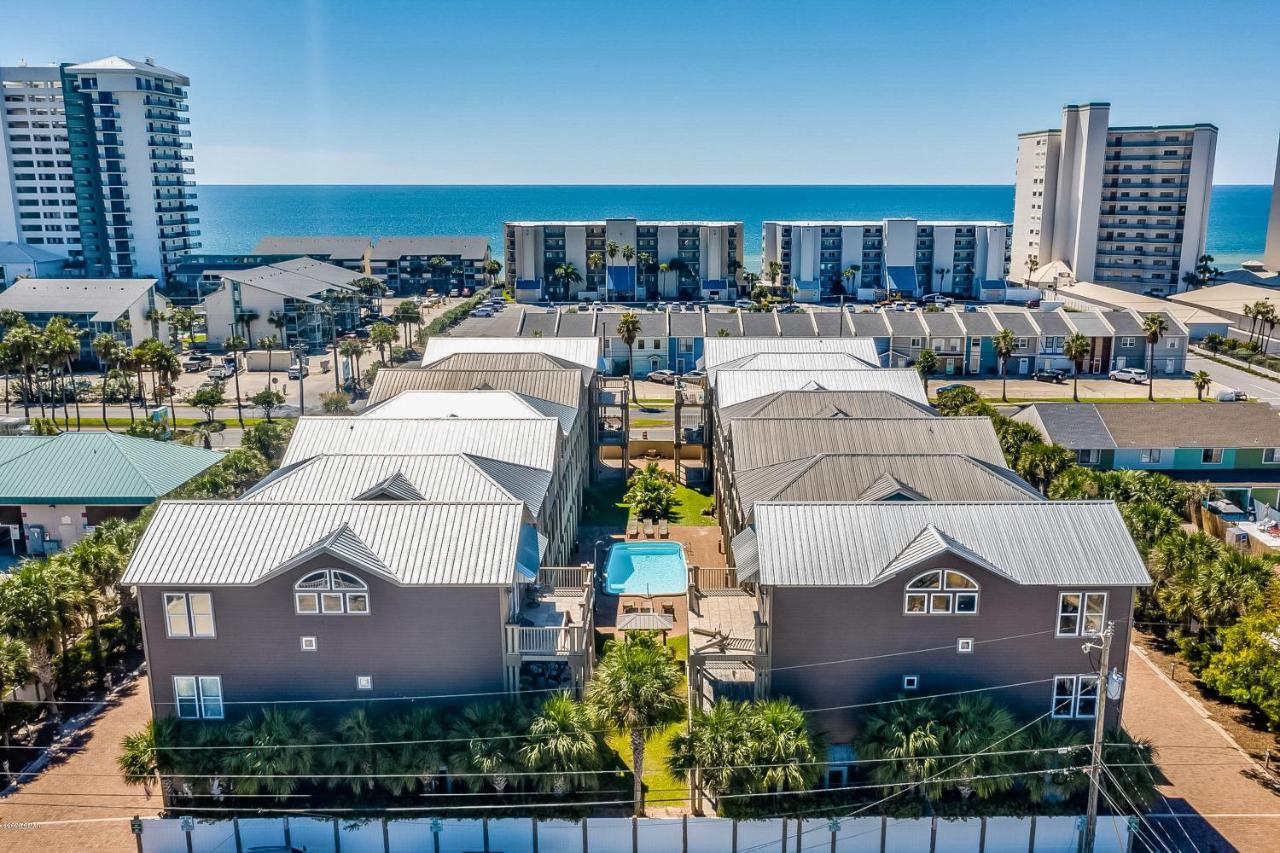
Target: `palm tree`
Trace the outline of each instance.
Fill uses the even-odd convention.
[[[1210,387],[1212,380],[1210,374],[1203,370],[1198,370],[1192,377],[1192,381],[1196,391],[1198,400],[1202,402],[1205,391]]]
[[[1078,380],[1084,361],[1088,356],[1091,350],[1091,340],[1081,333],[1077,332],[1065,338],[1063,353],[1073,364],[1073,400],[1078,402]]]
[[[945,278],[952,271],[948,268],[941,267],[934,269],[934,274],[938,276],[939,281],[938,292],[942,292],[945,284]]]
[[[845,281],[844,292],[851,292],[853,289],[853,284],[860,270],[860,265],[850,265],[841,272],[842,277]]]
[[[288,349],[288,345],[287,338],[285,334],[287,322],[285,315],[282,312],[273,310],[269,312],[267,321],[269,325],[276,329],[278,334],[277,339],[282,349]]]
[[[986,696],[966,695],[957,700],[947,716],[944,749],[947,754],[968,756],[948,766],[947,776],[960,780],[952,784],[965,800],[975,792],[981,800],[1013,788],[1014,780],[1009,774],[1016,771],[1017,757],[1006,754],[991,754],[990,745],[998,742],[1002,753],[1020,748],[1022,743],[1017,734],[1018,724],[1012,713]]]
[[[260,314],[252,310],[240,311],[239,320],[244,329],[244,336],[248,343],[248,348],[253,349],[252,324],[260,318]]]
[[[611,263],[615,260],[620,248],[619,244],[615,241],[611,240],[606,243],[605,251]]]
[[[604,256],[598,252],[593,252],[587,255],[587,266],[590,271],[598,271],[605,266]],[[606,279],[604,290],[604,300],[607,301],[608,288]]]
[[[564,261],[554,268],[554,276],[560,281],[561,297],[566,302],[569,298],[570,286],[582,283],[583,279],[581,274],[572,262]]]
[[[1217,560],[1204,566],[1199,574],[1195,598],[1195,616],[1201,623],[1211,625],[1226,625],[1234,622],[1257,607],[1264,606],[1265,598],[1274,578],[1274,567],[1259,557],[1232,549],[1226,549]]]
[[[598,732],[599,726],[589,705],[577,702],[569,693],[554,693],[539,707],[529,727],[529,740],[518,752],[527,769],[543,774],[537,777],[537,785],[544,792],[562,795],[571,790],[593,790],[599,787],[599,776],[595,771],[603,767],[604,746]]]
[[[73,362],[80,355],[80,339],[84,333],[79,327],[61,316],[56,316],[47,325],[44,333],[45,347],[51,368],[55,363],[63,376],[61,394],[64,413],[64,423],[69,431],[69,413],[67,407],[67,394],[66,389],[67,377],[70,377],[75,392]],[[81,426],[81,419],[78,394],[75,395],[77,418],[77,431]]]
[[[606,645],[604,656],[587,688],[586,698],[604,721],[615,728],[629,730],[632,755],[633,797],[636,816],[644,816],[644,796],[643,783],[645,735],[649,729],[676,720],[682,715],[685,703],[676,691],[682,679],[681,671],[672,650],[649,633],[633,633],[621,640],[613,640]]]
[[[1137,501],[1120,505],[1120,512],[1138,549],[1145,557],[1156,543],[1176,530],[1180,525],[1180,519],[1173,511],[1164,506],[1146,501]]]
[[[8,345],[0,342],[0,361],[3,365],[5,384],[5,411],[7,415],[10,410],[9,390],[10,372],[13,367],[17,365],[18,361],[15,354]],[[2,309],[0,313],[0,327],[6,332],[16,326],[26,324],[25,316],[13,309]]]
[[[389,363],[387,359],[387,347],[392,346],[399,338],[399,331],[391,324],[378,322],[374,324],[370,332],[370,343],[378,349],[380,362],[385,366]]]
[[[153,306],[145,312],[144,317],[151,325],[151,337],[157,339],[160,337],[159,324],[168,318],[162,309]]]
[[[1081,748],[1088,742],[1084,730],[1077,726],[1070,726],[1060,720],[1044,720],[1027,730],[1023,739],[1023,749],[1035,750],[1017,757],[1017,770],[1027,774],[1018,778],[1018,784],[1025,789],[1029,800],[1034,803],[1061,802],[1087,788],[1089,779],[1084,771],[1089,755],[1088,750]]]
[[[415,790],[420,782],[428,785],[438,774],[445,762],[440,746],[443,731],[438,713],[432,708],[415,707],[386,721],[383,727],[383,739],[394,744],[387,747],[382,757],[384,771],[383,786],[394,796],[402,796]]]
[[[28,559],[19,564],[0,585],[0,624],[5,634],[24,643],[28,648],[32,666],[53,720],[60,720],[60,710],[55,698],[53,669],[50,647],[55,641],[60,643],[64,636],[67,616],[82,600],[83,584],[78,576],[64,567],[43,559]]]
[[[224,341],[224,348],[225,352],[232,354],[235,360],[235,369],[233,376],[236,400],[237,416],[240,428],[244,429],[243,406],[239,382],[240,354],[247,351],[249,345],[246,339],[239,336],[231,336]]]
[[[275,349],[279,348],[280,344],[279,340],[274,336],[267,335],[259,339],[258,345],[261,349],[265,350],[268,357],[268,375],[266,387],[272,389],[273,367],[273,359],[272,354]]]
[[[1146,316],[1143,322],[1143,330],[1145,334],[1148,346],[1148,401],[1153,401],[1155,367],[1154,356],[1155,347],[1168,328],[1164,315],[1156,314]]]
[[[926,398],[928,394],[928,387],[929,377],[937,370],[938,364],[938,359],[936,353],[930,348],[925,348],[919,353],[916,360],[915,367],[923,382]]]
[[[135,422],[134,400],[135,396],[134,382],[140,375],[140,368],[138,364],[136,351],[123,343],[119,343],[116,353],[117,372],[123,381],[125,398],[129,409],[131,424]],[[141,391],[140,384],[136,390]]]
[[[322,738],[308,710],[295,708],[285,709],[267,708],[240,721],[231,728],[231,740],[239,749],[229,750],[230,756],[225,763],[231,774],[238,776],[236,791],[241,794],[268,794],[283,799],[295,791],[302,779],[312,773],[316,764],[318,749],[300,748],[319,743]]]
[[[90,617],[94,656],[100,686],[105,681],[104,655],[100,633],[100,606],[107,601],[123,574],[127,561],[111,544],[89,538],[81,540],[70,548],[53,557],[52,561],[78,574],[93,592],[87,602]]]
[[[1193,573],[1203,566],[1217,561],[1223,551],[1223,542],[1200,531],[1189,533],[1181,529],[1175,529],[1155,543],[1148,556],[1148,568],[1153,580],[1151,592],[1157,599],[1175,578]]]
[[[660,278],[660,283],[665,284],[667,274],[670,270],[670,265],[665,262],[658,264],[659,279]],[[661,286],[660,284],[659,295],[661,295]]]
[[[173,309],[170,319],[170,323],[179,334],[186,333],[193,349],[196,344],[194,332],[198,317],[194,309],[186,306]]]
[[[751,775],[755,779],[758,790],[780,792],[788,790],[804,790],[812,787],[818,776],[818,757],[821,751],[809,728],[805,713],[789,699],[781,698],[754,703],[750,706],[746,721],[751,752],[751,762],[759,767]]]
[[[621,254],[625,263],[635,274],[632,283],[632,298],[637,299],[638,297],[635,292],[638,279],[638,272],[634,267],[632,263],[637,257],[637,253],[635,248],[628,244],[624,244],[621,250]]]
[[[365,709],[359,708],[344,715],[338,722],[334,730],[333,746],[322,750],[325,774],[331,776],[327,781],[330,788],[345,787],[353,796],[357,797],[371,793],[378,784],[381,771],[381,748],[367,745],[382,741],[374,722]]]
[[[726,699],[717,699],[708,710],[694,709],[689,729],[678,733],[671,739],[668,766],[669,772],[690,774],[690,789],[696,799],[705,791],[715,797],[730,791],[736,783],[751,776],[751,750],[750,735],[747,728],[747,705]]]
[[[175,723],[171,716],[149,719],[141,731],[125,736],[121,741],[120,752],[117,758],[117,766],[126,785],[143,787],[145,798],[150,798],[153,784],[159,785],[161,778],[161,757],[165,754],[156,747],[172,742]]]
[[[357,339],[350,339],[342,342],[339,348],[339,354],[347,359],[352,372],[352,389],[358,388],[360,379],[360,359],[364,352],[364,345]]]
[[[92,349],[100,364],[102,383],[101,403],[104,425],[107,430],[112,431],[107,419],[107,383],[108,373],[115,361],[121,345],[111,333],[102,332],[95,337],[92,343]]]
[[[619,337],[628,347],[628,376],[632,376],[634,372],[634,360],[632,348],[634,343],[640,332],[640,322],[635,312],[627,311],[620,316],[616,331]]]
[[[1039,266],[1039,261],[1037,257],[1030,255],[1029,254],[1025,260],[1025,264],[1027,271],[1025,281],[1028,285],[1032,283],[1032,279]]]
[[[638,286],[638,280],[639,272],[643,270],[648,273],[653,260],[652,256],[647,252],[639,252],[636,256],[636,263],[637,299],[639,299]],[[649,296],[646,288],[646,298]]]
[[[769,261],[766,268],[766,278],[770,281],[772,286],[776,289],[781,287],[782,264],[778,261]]]
[[[469,704],[457,718],[451,730],[450,738],[460,742],[459,747],[449,756],[448,765],[452,772],[464,777],[465,784],[474,791],[483,791],[488,785],[499,794],[506,792],[511,780],[511,774],[520,772],[524,766],[520,758],[523,736],[519,733],[526,728],[525,716],[516,705],[505,702]]]
[[[1050,487],[1057,476],[1075,465],[1075,456],[1071,451],[1058,445],[1050,445],[1037,442],[1025,445],[1018,454],[1015,466],[1016,473],[1037,486],[1042,493],[1047,495]]]
[[[936,776],[948,766],[939,756],[945,755],[946,730],[941,720],[941,710],[935,700],[908,701],[904,699],[880,707],[864,721],[857,743],[857,753],[860,758],[876,761],[868,774],[873,783],[895,786],[890,791],[899,792],[910,789],[906,785],[919,783],[915,789],[927,800],[937,799],[942,793],[942,784],[924,781]]]
[[[4,341],[23,372],[23,403],[25,417],[30,417],[30,399],[33,388],[33,379],[40,360],[42,345],[41,334],[39,330],[27,324],[8,326]]]
[[[495,282],[503,267],[501,262],[495,259],[491,259],[485,263],[485,272],[488,277],[491,286]]]
[[[993,339],[994,348],[999,364],[1002,381],[1002,401],[1007,403],[1007,364],[1015,349],[1015,337],[1012,331],[1006,328],[1001,330]]]

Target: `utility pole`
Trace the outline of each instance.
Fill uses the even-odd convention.
[[[1093,853],[1096,839],[1098,801],[1103,771],[1103,749],[1110,652],[1114,633],[1114,622],[1108,622],[1105,629],[1098,638],[1100,642],[1091,642],[1083,644],[1082,651],[1086,654],[1096,649],[1101,649],[1100,669],[1096,688],[1097,692],[1090,772],[1090,786],[1084,836],[1081,845],[1083,853]]]

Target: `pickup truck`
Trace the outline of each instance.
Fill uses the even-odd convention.
[[[184,372],[191,373],[199,372],[211,368],[213,363],[211,357],[207,355],[194,353],[185,357],[182,363]]]
[[[214,365],[210,370],[208,378],[220,380],[233,378],[237,371],[235,365],[225,362]]]

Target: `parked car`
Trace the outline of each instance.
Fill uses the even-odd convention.
[[[358,328],[352,333],[357,339],[364,340],[368,340],[370,337],[370,332],[368,328]]]
[[[659,310],[658,303],[651,302],[646,304],[645,309],[646,310],[651,312],[655,312]]]
[[[803,310],[800,306],[792,303],[781,306],[777,311],[781,314],[787,314],[798,313]]]
[[[459,296],[459,289],[455,287],[450,289],[448,293],[449,297],[455,297],[455,298]]]
[[[221,380],[233,378],[237,371],[234,365],[225,362],[214,365],[209,371],[209,378],[217,380]]]
[[[703,384],[706,379],[706,371],[699,369],[687,372],[680,377],[681,381],[693,384]]]
[[[287,377],[291,380],[298,380],[309,375],[309,369],[307,365],[292,364],[287,371]]]
[[[1148,375],[1145,369],[1139,368],[1130,368],[1126,367],[1113,370],[1108,374],[1109,378],[1114,381],[1127,382],[1131,384],[1145,384],[1148,380]]]
[[[211,368],[213,364],[212,359],[208,354],[193,353],[188,355],[184,358],[182,363],[184,372],[189,373],[199,372]]]
[[[941,307],[948,307],[954,303],[952,298],[939,293],[932,293],[924,296],[920,301],[920,304],[926,306],[935,305]]]
[[[1042,369],[1036,371],[1032,374],[1032,378],[1037,381],[1061,384],[1066,381],[1066,375],[1064,371],[1055,369]]]
[[[667,369],[650,371],[645,378],[649,381],[664,384],[674,384],[675,378],[675,373]]]
[[[479,318],[485,318],[494,316],[494,312],[492,308],[488,306],[481,306],[472,310],[469,315],[470,317]]]
[[[1220,402],[1248,401],[1248,395],[1243,391],[1236,389],[1226,389],[1218,392],[1215,399]]]
[[[734,307],[743,310],[749,310],[756,304],[748,299],[739,299],[734,302]]]
[[[962,389],[968,389],[973,390],[972,386],[962,383],[950,383],[935,387],[935,393],[939,395],[945,393]]]
[[[903,300],[894,300],[891,304],[891,310],[896,311],[905,311],[907,306]]]

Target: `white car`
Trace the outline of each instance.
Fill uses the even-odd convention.
[[[1126,367],[1113,370],[1108,374],[1109,378],[1114,381],[1127,382],[1131,384],[1145,384],[1148,380],[1148,375],[1145,369],[1139,368],[1130,368]]]
[[[488,306],[480,306],[470,312],[469,316],[477,318],[486,318],[494,316],[494,312],[492,308]]]
[[[755,304],[754,302],[748,299],[739,299],[734,302],[734,307],[741,310],[750,310]]]
[[[935,305],[941,307],[948,307],[953,304],[952,298],[939,293],[932,293],[925,296],[920,300],[922,304],[926,306]]]

